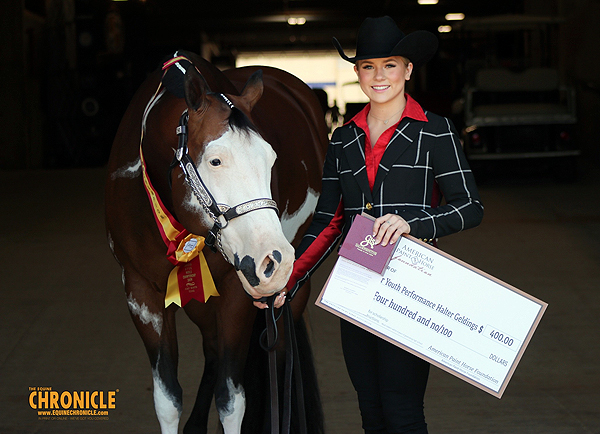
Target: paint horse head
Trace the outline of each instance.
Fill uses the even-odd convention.
[[[271,196],[271,171],[277,156],[270,144],[259,135],[250,118],[250,112],[262,95],[263,89],[262,75],[260,71],[251,76],[239,96],[213,93],[200,73],[193,67],[189,67],[185,75],[184,88],[187,109],[181,117],[178,129],[179,146],[176,152],[176,165],[171,176],[174,209],[182,224],[191,232],[204,233],[209,228],[206,244],[221,251],[226,260],[234,266],[246,292],[255,298],[271,295],[284,287],[291,273],[294,259],[294,249],[284,236],[278,216],[277,207]]]

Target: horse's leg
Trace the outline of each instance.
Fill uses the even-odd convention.
[[[182,409],[182,391],[177,378],[178,353],[175,320],[176,304],[164,309],[164,294],[158,291],[152,284],[133,272],[125,271],[124,276],[128,307],[135,325],[143,341],[151,363],[153,379],[153,393],[156,414],[160,425],[162,434],[176,434]]]
[[[207,432],[207,423],[213,396],[225,434],[236,434],[240,432],[246,406],[245,392],[243,386],[243,374],[254,320],[258,311],[245,294],[238,277],[233,270],[219,281],[219,297],[210,298],[205,306],[191,301],[185,308],[186,313],[202,332],[205,361],[205,367],[194,407],[184,429],[184,434],[203,434]]]
[[[258,311],[244,293],[236,273],[232,271],[227,278],[227,288],[221,294],[218,301],[217,314],[217,323],[219,331],[218,350],[218,372],[215,390],[215,401],[220,420],[225,434],[239,434],[246,407],[245,391],[243,385],[243,375],[249,347],[254,321]]]
[[[216,299],[209,299],[207,304],[199,307],[207,307],[204,309],[197,309],[200,305],[193,301],[186,305],[185,309],[190,318],[198,325],[202,334],[204,358],[204,370],[193,409],[183,431],[184,434],[206,434],[210,409],[214,395],[217,376],[218,363],[217,348],[217,334],[216,319],[214,314],[214,310],[216,305]]]

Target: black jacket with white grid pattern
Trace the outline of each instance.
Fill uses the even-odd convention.
[[[337,241],[345,236],[355,215],[365,212],[375,217],[391,213],[399,215],[409,223],[411,235],[428,241],[477,226],[482,220],[483,208],[475,182],[454,126],[449,119],[425,111],[428,122],[420,121],[405,117],[398,125],[385,151],[378,168],[373,190],[370,189],[365,164],[365,132],[352,122],[335,130],[330,143],[323,169],[322,190],[312,222],[296,252],[297,259],[294,273],[300,272],[299,284],[306,280],[332,249]],[[320,236],[327,227],[330,234],[332,221],[340,226],[338,236]],[[342,200],[344,216],[343,221],[333,218]],[[436,199],[438,187],[444,199],[443,203]],[[301,255],[310,247],[311,252],[306,259]]]

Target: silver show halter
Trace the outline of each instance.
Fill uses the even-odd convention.
[[[222,229],[226,228],[230,220],[256,210],[263,209],[272,209],[278,214],[277,204],[274,200],[267,198],[261,198],[248,201],[233,207],[225,204],[218,204],[204,183],[195,165],[189,155],[187,146],[188,132],[187,123],[188,125],[189,115],[187,109],[181,114],[179,125],[176,130],[178,137],[178,148],[175,155],[175,159],[179,164],[184,173],[185,179],[198,200],[214,222],[205,239],[205,244],[214,251],[218,249],[226,260],[230,262],[224,252],[221,244],[220,233]],[[235,109],[233,103],[223,94],[218,94],[231,109]]]

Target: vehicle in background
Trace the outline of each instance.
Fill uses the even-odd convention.
[[[577,176],[577,160],[581,153],[577,146],[575,135],[576,116],[575,89],[561,77],[558,60],[558,35],[560,21],[555,18],[528,16],[500,16],[465,20],[461,25],[460,34],[463,50],[462,75],[464,79],[462,102],[461,131],[465,152],[475,172],[484,173],[496,162],[509,161],[511,167],[516,167],[518,163],[528,169],[548,168],[562,180],[571,180]]]

